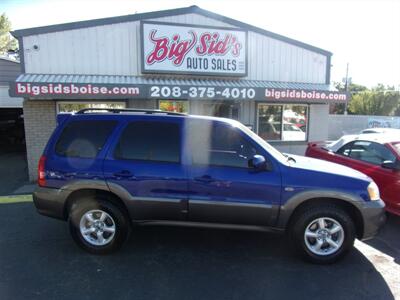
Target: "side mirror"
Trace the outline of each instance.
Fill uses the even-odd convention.
[[[267,162],[264,156],[260,155],[254,155],[249,161],[249,167],[251,167],[257,170],[266,170],[267,168]]]
[[[386,160],[388,161],[384,161],[381,165],[383,168],[395,170],[400,170],[400,162],[397,160],[393,162],[393,161]]]

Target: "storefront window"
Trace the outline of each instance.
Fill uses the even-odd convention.
[[[76,112],[82,109],[89,108],[125,108],[126,106],[127,105],[123,102],[107,103],[94,103],[74,102],[58,102],[57,105],[57,112],[60,113],[71,113]]]
[[[164,111],[175,112],[183,113],[187,113],[189,112],[188,101],[180,101],[164,100],[160,100],[159,103],[159,109]]]
[[[258,132],[259,136],[268,141],[274,140],[289,141],[305,141],[307,136],[308,124],[308,106],[304,105],[281,105],[259,104],[258,107]]]

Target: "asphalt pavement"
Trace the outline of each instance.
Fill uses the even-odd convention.
[[[26,153],[24,147],[20,146],[15,146],[0,144],[0,196],[13,194],[18,188],[29,183],[28,176],[28,172],[26,158]]]
[[[336,299],[393,299],[400,296],[400,285],[396,287],[400,274],[400,248],[398,242],[398,233],[400,229],[400,218],[391,217],[379,238],[367,243],[357,242],[357,247],[343,260],[333,265],[321,266],[306,263],[295,256],[286,240],[280,236],[258,232],[170,227],[141,227],[135,230],[129,241],[118,253],[107,256],[96,256],[85,253],[76,246],[70,237],[66,223],[41,216],[36,213],[32,203],[16,203],[12,204],[0,204],[0,299],[186,299]]]

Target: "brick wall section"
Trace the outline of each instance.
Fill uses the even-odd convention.
[[[48,101],[34,100],[24,100],[23,105],[24,118],[26,142],[28,167],[29,177],[30,181],[37,181],[37,169],[38,161],[51,134],[56,126],[56,105],[55,101],[47,100]]]

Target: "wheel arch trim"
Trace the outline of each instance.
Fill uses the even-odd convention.
[[[284,205],[282,205],[280,209],[277,227],[280,228],[286,228],[293,214],[301,205],[313,200],[320,199],[325,199],[325,201],[330,199],[333,201],[343,201],[347,205],[351,205],[352,208],[357,210],[360,214],[362,218],[363,214],[362,213],[362,205],[364,201],[362,198],[351,194],[338,191],[326,190],[314,190],[312,191],[305,191],[297,194],[288,199]]]

